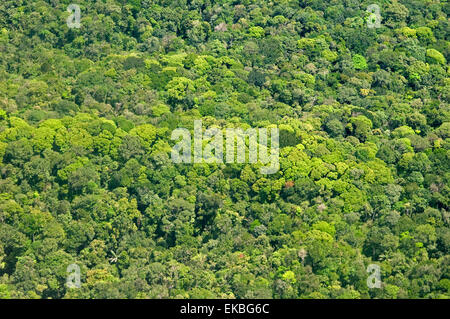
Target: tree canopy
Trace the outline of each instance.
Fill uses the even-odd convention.
[[[380,3],[381,27],[369,28],[367,7],[373,2],[340,0],[276,1],[56,0],[2,0],[0,10],[0,298],[450,298],[450,217],[449,208],[450,122],[449,118],[450,78],[449,4],[445,1],[396,0]],[[196,119],[220,129],[277,126],[280,130],[280,171],[271,175],[262,175],[257,164],[175,164],[170,160],[172,130],[181,127],[191,130]],[[81,288],[66,287],[67,266],[74,263],[80,266]],[[81,28],[69,28],[67,6],[74,1],[81,7]],[[381,288],[367,287],[367,266],[376,263],[381,269]]]

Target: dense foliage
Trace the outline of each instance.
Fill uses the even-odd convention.
[[[1,0],[0,13],[0,298],[450,298],[449,164],[450,128],[449,114],[450,80],[449,2],[435,0],[379,1],[382,19],[380,28],[368,28],[366,7],[374,1],[328,0],[234,0]],[[178,127],[192,128],[195,119],[220,127],[280,127],[280,172],[262,176],[256,164],[175,164],[170,160],[171,132]],[[69,289],[65,286],[67,265],[74,263],[81,267],[82,287]],[[81,8],[81,29],[67,28],[68,4],[77,3]],[[368,264],[381,266],[382,287],[373,289],[367,288]]]

